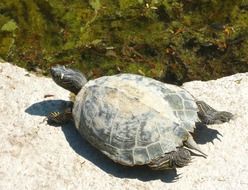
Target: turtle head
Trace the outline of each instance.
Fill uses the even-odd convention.
[[[67,68],[64,66],[57,65],[57,66],[52,67],[50,70],[52,77],[56,84],[76,94],[80,91],[82,87],[86,84],[87,80],[83,74],[78,71],[71,69]]]

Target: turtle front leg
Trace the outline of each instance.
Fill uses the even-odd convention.
[[[201,120],[204,124],[218,124],[222,123],[227,122],[231,119],[232,119],[234,115],[232,113],[224,111],[218,111],[211,107],[209,105],[202,101],[197,101],[196,103],[198,106],[199,110],[198,115]]]
[[[72,114],[72,105],[68,107],[62,112],[52,112],[46,117],[48,117],[48,121],[51,122],[58,124],[62,124],[70,121],[73,119]]]
[[[170,153],[167,153],[162,156],[151,161],[148,165],[151,169],[156,170],[160,170],[173,169],[177,167],[182,167],[188,165],[188,164],[191,160],[191,156],[190,151],[184,148],[177,148],[177,150]]]

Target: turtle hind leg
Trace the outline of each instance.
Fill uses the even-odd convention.
[[[188,165],[188,164],[191,160],[191,156],[190,151],[184,148],[177,148],[177,150],[169,153],[167,153],[160,157],[151,161],[152,162],[147,165],[152,169],[155,170],[160,170],[173,169],[177,167],[182,167]]]
[[[196,103],[198,106],[199,110],[198,115],[201,120],[204,124],[218,124],[222,123],[227,122],[231,119],[232,119],[234,115],[232,113],[224,111],[218,111],[211,107],[209,105],[202,101],[197,101]]]
[[[56,123],[57,124],[61,124],[66,123],[72,120],[73,119],[72,114],[72,107],[70,107],[66,108],[63,112],[51,112],[48,116],[48,122]]]

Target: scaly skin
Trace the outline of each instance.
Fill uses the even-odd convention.
[[[60,86],[76,94],[80,91],[87,81],[83,74],[77,71],[70,69],[68,69],[62,66],[57,66],[52,68],[51,69],[51,74],[55,82]],[[154,159],[147,165],[155,170],[162,170],[169,169],[186,166],[191,160],[191,155],[189,150],[185,148],[181,147],[177,147],[175,151],[170,152],[160,156],[160,157]],[[197,101],[196,103],[199,109],[198,115],[201,120],[204,124],[216,124],[226,122],[233,118],[233,114],[229,112],[222,111],[218,111],[214,109],[202,101]],[[72,110],[73,104],[71,104],[62,112],[53,112],[49,114],[48,119],[51,121],[59,124],[67,122],[73,119],[72,114]],[[187,132],[186,137],[183,142],[186,147],[196,150],[200,152],[205,156],[206,156],[200,149],[193,139],[190,133]]]

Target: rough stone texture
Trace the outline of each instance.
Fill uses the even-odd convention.
[[[0,189],[10,190],[15,189],[47,189],[51,190],[56,189],[129,189],[147,190],[151,189],[185,189],[212,189],[248,189],[248,166],[247,162],[248,148],[248,95],[248,73],[235,75],[214,81],[202,82],[198,81],[186,83],[183,87],[200,100],[204,100],[216,109],[229,111],[235,114],[235,119],[228,123],[217,125],[212,125],[207,128],[198,129],[196,140],[208,155],[207,159],[196,156],[189,166],[173,171],[153,171],[145,167],[129,168],[114,163],[88,144],[75,129],[72,124],[62,127],[47,124],[46,116],[49,112],[58,110],[67,104],[62,100],[68,100],[69,93],[56,85],[48,78],[35,76],[22,69],[7,63],[0,63],[0,163]]]

